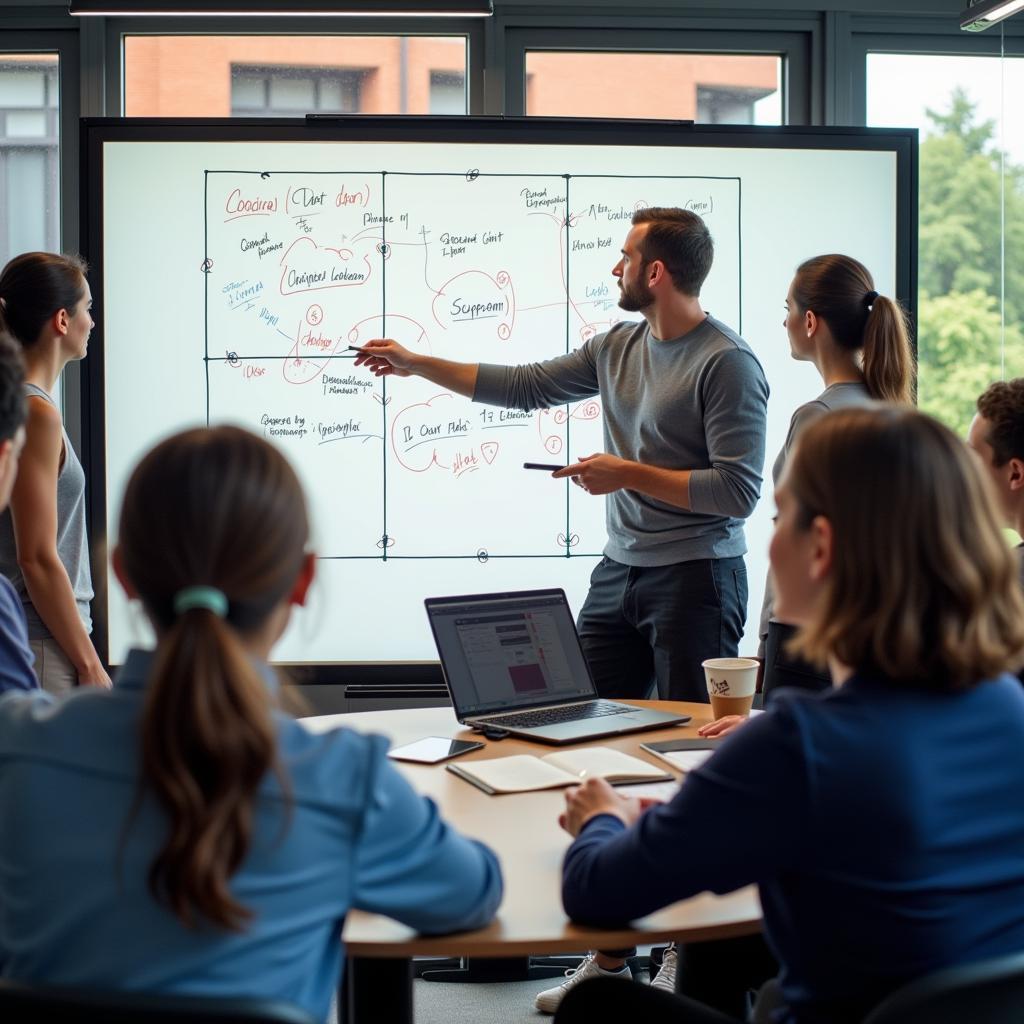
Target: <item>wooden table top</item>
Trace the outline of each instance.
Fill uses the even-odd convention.
[[[349,913],[344,930],[349,955],[362,957],[459,956],[499,957],[576,951],[597,946],[615,948],[674,939],[696,941],[745,935],[760,931],[761,912],[755,888],[749,887],[721,897],[706,893],[672,905],[618,930],[593,930],[573,924],[566,918],[560,900],[561,860],[572,838],[559,827],[556,819],[564,806],[564,790],[490,796],[440,766],[393,762],[419,793],[433,797],[447,820],[466,835],[485,841],[499,856],[505,880],[505,895],[496,919],[485,929],[438,937],[421,937],[405,926],[381,916],[358,911]],[[343,725],[360,731],[383,733],[397,746],[431,735],[480,740],[481,736],[459,726],[450,707],[319,716],[303,720],[315,731]],[[575,747],[601,745],[616,748],[671,771],[665,763],[638,748],[643,741],[696,735],[696,729],[711,718],[709,705],[654,701],[629,703],[692,714],[694,720],[686,726],[590,740]],[[511,738],[499,741],[484,741],[485,748],[462,756],[460,762],[521,754],[543,755],[563,748]]]

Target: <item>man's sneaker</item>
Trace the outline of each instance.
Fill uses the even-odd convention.
[[[619,971],[608,971],[602,968],[596,962],[595,955],[592,951],[576,969],[566,972],[566,980],[556,987],[542,991],[535,996],[535,1009],[548,1014],[554,1014],[568,991],[587,979],[604,976],[626,980],[632,980],[632,972],[628,966],[623,966]]]
[[[676,988],[677,958],[676,947],[673,943],[665,949],[661,968],[651,982],[651,987],[675,994]]]

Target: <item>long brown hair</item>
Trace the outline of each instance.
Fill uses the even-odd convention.
[[[828,254],[809,259],[798,267],[793,284],[793,297],[801,313],[812,311],[827,324],[835,341],[846,350],[862,351],[864,382],[870,396],[876,400],[909,403],[913,400],[914,363],[906,315],[897,302],[876,292],[871,274],[863,264],[853,258],[838,254]]]
[[[801,626],[790,649],[823,667],[830,656],[855,669],[881,674],[894,684],[933,690],[961,690],[1007,670],[1016,670],[1024,660],[1024,605],[1014,555],[1002,536],[995,498],[979,461],[947,427],[909,407],[837,410],[821,417],[800,434],[781,481],[797,504],[799,528],[806,529],[818,515],[831,523],[834,549],[831,571],[811,621]]]
[[[32,347],[38,340],[48,320],[61,309],[66,309],[70,314],[84,297],[87,266],[80,256],[55,254],[43,252],[28,252],[12,258],[0,273],[0,324],[26,349]]]
[[[142,716],[140,797],[151,792],[169,818],[168,836],[148,871],[150,890],[187,925],[195,925],[200,916],[228,929],[241,930],[251,913],[233,897],[228,884],[249,850],[257,790],[269,770],[280,773],[267,686],[240,637],[259,628],[289,595],[302,568],[309,532],[305,501],[296,475],[282,455],[267,442],[237,427],[189,430],[163,441],[142,460],[129,479],[121,512],[118,540],[122,569],[136,590],[159,636]],[[196,585],[219,589],[229,601],[224,618],[204,607],[175,613],[175,595]]]

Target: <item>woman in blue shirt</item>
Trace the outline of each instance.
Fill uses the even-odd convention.
[[[0,696],[0,975],[59,986],[276,997],[325,1018],[342,966],[341,926],[350,907],[387,914],[425,933],[469,929],[487,924],[501,900],[499,863],[486,846],[459,836],[442,821],[432,801],[417,796],[386,759],[387,740],[341,729],[314,735],[278,708],[276,683],[266,661],[293,608],[304,603],[314,572],[305,502],[297,478],[285,459],[265,441],[234,427],[180,433],[159,445],[135,468],[125,495],[113,568],[129,596],[139,598],[159,638],[154,652],[132,651],[112,691],[82,690],[58,703],[45,694]]]
[[[776,492],[779,516],[770,551],[779,615],[799,626],[795,651],[817,665],[828,662],[837,687],[827,692],[780,691],[770,709],[728,737],[706,765],[689,774],[673,801],[646,811],[596,779],[568,794],[564,826],[576,837],[563,864],[563,900],[571,918],[590,925],[619,924],[701,891],[724,893],[748,884],[759,885],[766,936],[780,963],[778,1024],[853,1024],[888,994],[913,979],[945,967],[1024,950],[1024,691],[1010,674],[1024,659],[1024,600],[981,465],[951,431],[910,408],[832,411],[802,431]],[[590,1020],[586,1001],[651,1000],[633,1012],[647,1021],[725,1021],[730,1018],[671,996],[599,979],[567,997],[557,1021]]]

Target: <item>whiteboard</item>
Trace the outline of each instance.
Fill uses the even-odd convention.
[[[785,131],[748,129],[726,144],[665,136],[663,145],[618,144],[614,130],[603,143],[476,141],[473,121],[463,121],[446,141],[281,138],[279,129],[248,126],[248,139],[233,141],[230,121],[191,139],[199,128],[141,132],[129,122],[102,122],[102,139],[91,146],[91,275],[100,315],[91,373],[93,442],[103,476],[92,473],[94,534],[114,537],[122,492],[133,464],[156,440],[187,425],[230,422],[245,426],[279,446],[298,471],[310,503],[319,576],[308,608],[296,615],[276,654],[282,661],[315,663],[431,660],[436,655],[421,603],[426,596],[562,586],[577,611],[606,538],[603,499],[521,467],[525,461],[562,463],[603,449],[600,399],[530,414],[478,405],[418,378],[378,380],[353,364],[352,346],[381,335],[446,359],[501,363],[531,362],[569,351],[619,320],[639,318],[618,309],[612,271],[635,208],[652,205],[684,206],[703,215],[715,240],[715,262],[701,297],[705,309],[743,334],[765,367],[771,389],[765,486],[747,530],[750,592],[745,652],[754,650],[773,504],[769,472],[794,408],[821,391],[814,368],[790,360],[782,306],[793,270],[806,257],[831,250],[850,253],[872,269],[880,292],[895,294],[898,274],[899,147],[908,134],[862,133],[821,139],[822,148],[795,148]],[[147,636],[142,617],[112,585],[98,617],[107,626],[111,662]]]

